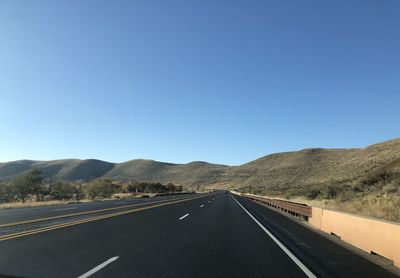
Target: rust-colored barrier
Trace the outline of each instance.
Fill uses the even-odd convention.
[[[312,216],[312,207],[309,206],[305,204],[297,203],[279,199],[274,199],[256,196],[255,195],[245,194],[245,197],[255,201],[260,202],[268,206],[279,210],[297,217],[302,217],[307,220],[308,218]]]

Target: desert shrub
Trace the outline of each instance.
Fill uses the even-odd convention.
[[[335,199],[337,197],[338,191],[336,187],[332,186],[328,186],[324,188],[322,192],[322,197],[325,199]]]
[[[359,193],[364,191],[363,189],[365,188],[361,185],[355,185],[351,187],[351,190],[356,193]]]
[[[15,193],[11,185],[7,183],[3,183],[1,184],[0,185],[0,203],[6,203],[12,201],[14,198]]]
[[[319,195],[321,194],[320,190],[316,189],[311,189],[306,195],[307,198],[310,199],[315,199]]]
[[[24,203],[31,195],[35,195],[37,201],[43,201],[45,196],[48,192],[47,187],[43,184],[41,175],[41,171],[35,168],[32,169],[32,170],[16,178],[9,183],[10,189],[9,193],[13,192],[13,199],[20,200]]]
[[[387,186],[383,186],[382,191],[387,194],[397,193],[398,191],[398,187],[397,187],[393,185],[385,185]]]
[[[54,197],[54,199],[58,200],[67,199],[71,199],[73,196],[76,190],[76,187],[71,184],[59,182],[55,182],[52,186],[51,188],[50,195]]]
[[[144,181],[130,181],[126,187],[126,191],[130,193],[152,193],[173,192],[179,192],[183,191],[183,187],[181,186],[177,186],[171,183],[164,185],[158,182]]]
[[[391,171],[383,167],[376,170],[370,172],[366,175],[362,181],[362,185],[363,184],[367,186],[375,186],[375,189],[382,189],[384,185],[388,184],[392,182],[396,182],[399,183],[400,181],[400,173],[393,171]]]
[[[337,197],[338,201],[343,202],[351,201],[357,197],[357,193],[352,190],[352,188],[348,188],[341,191],[337,192]]]
[[[30,189],[30,193],[34,194],[36,196],[36,200],[38,201],[42,201],[44,200],[44,196],[49,193],[47,189],[44,185],[42,175],[41,177],[42,172],[36,168],[33,168],[33,169],[24,175],[23,178],[25,182]]]
[[[24,203],[29,197],[32,192],[32,190],[29,182],[26,176],[20,176],[11,181],[10,185],[14,194],[14,198],[23,202]]]
[[[93,181],[87,185],[86,190],[89,197],[89,198],[93,199],[100,198],[109,198],[114,192],[112,185],[109,181],[100,179],[98,180]]]
[[[395,176],[388,185],[394,186],[398,188],[400,188],[400,178],[399,176]]]
[[[124,184],[120,182],[111,182],[111,181],[110,179],[111,186],[115,193],[126,193],[126,187],[124,187]]]
[[[290,188],[284,191],[283,196],[284,197],[289,199],[295,197],[302,196],[306,196],[309,192],[309,190],[305,188],[299,187],[301,186],[295,186],[297,187]]]
[[[82,189],[82,185],[75,185],[74,194],[75,201],[76,200],[78,201],[84,198],[85,196],[84,190]]]
[[[138,182],[134,181],[130,181],[127,185],[126,187],[126,191],[130,193],[138,193],[139,191],[139,187]]]
[[[176,186],[174,184],[170,183],[169,182],[166,186],[168,192],[175,192],[176,190]]]

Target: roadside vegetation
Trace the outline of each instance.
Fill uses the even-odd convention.
[[[363,176],[358,179],[350,181],[340,181],[332,179],[326,183],[310,186],[301,185],[284,188],[276,188],[257,186],[242,187],[239,191],[243,192],[270,196],[308,204],[314,206],[342,211],[376,218],[393,221],[400,222],[400,159],[390,164],[372,171]]]
[[[9,181],[0,183],[0,207],[6,207],[23,206],[23,204],[38,205],[59,204],[69,202],[77,202],[111,198],[132,197],[147,197],[152,194],[157,193],[170,193],[181,192],[184,190],[182,186],[169,183],[164,185],[163,183],[148,181],[116,181],[108,179],[96,179],[87,183],[78,183],[80,182],[70,183],[63,182],[53,179],[43,179],[41,170],[34,168],[32,170]]]

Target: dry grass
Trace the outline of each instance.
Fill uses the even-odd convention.
[[[73,201],[51,200],[53,201],[45,201],[41,202],[31,201],[27,201],[24,203],[20,202],[4,203],[0,204],[0,209],[20,208],[29,207],[49,206],[59,205],[70,204],[75,202]],[[85,199],[83,200],[78,201],[80,202],[90,202],[93,200]]]
[[[342,184],[348,183],[359,179],[363,177],[368,173],[376,170],[382,167],[391,167],[395,171],[400,171],[400,167],[396,169],[391,164],[399,161],[400,157],[400,139],[396,139],[360,149],[307,149],[300,151],[274,154],[266,156],[246,164],[236,167],[231,167],[226,170],[225,181],[237,184],[237,187],[252,187],[253,190],[259,187],[270,190],[285,190],[301,187],[308,188],[329,183]]]
[[[297,197],[289,199],[292,201],[309,204],[308,205],[322,208],[336,210],[374,218],[392,221],[396,222],[400,222],[400,195],[396,194],[382,194],[374,193],[376,194],[367,195],[360,198],[347,201],[340,201],[335,199],[327,200],[309,200],[304,197]]]
[[[142,197],[145,195],[149,196],[147,197],[152,197],[156,194],[154,193],[141,193],[137,194],[133,193],[116,193],[110,198],[98,199],[94,200],[90,199],[82,199],[78,201],[68,200],[53,200],[49,201],[37,202],[33,200],[28,200],[24,203],[20,202],[2,203],[0,205],[0,209],[23,208],[33,207],[48,206],[63,205],[67,204],[80,203],[86,203],[96,201],[103,201],[119,199],[144,198]]]
[[[238,177],[245,178],[239,187],[240,191],[282,198],[300,202],[323,208],[332,209],[392,221],[400,222],[400,140],[398,139],[367,147],[363,149],[343,150],[309,149],[298,152],[278,154],[263,158],[242,167],[238,167],[236,171],[241,171]]]
[[[156,193],[114,193],[111,199],[124,199],[139,198],[143,198],[144,196],[153,197],[158,194]]]

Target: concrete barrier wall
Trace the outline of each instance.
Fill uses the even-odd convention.
[[[334,234],[339,237],[344,241],[365,251],[371,253],[375,253],[388,259],[393,261],[394,265],[400,268],[400,224],[389,222],[379,220],[336,211],[312,207],[312,216],[307,219],[309,223],[316,228],[330,234]],[[245,196],[264,197],[262,196],[251,194],[244,194]],[[232,194],[244,195],[235,191],[231,191]]]
[[[344,241],[359,248],[368,252],[372,252],[392,260],[397,267],[400,267],[400,225],[393,223],[381,221],[340,212],[312,207],[312,216],[309,220],[309,223],[313,226],[325,232],[334,234],[340,237]]]

